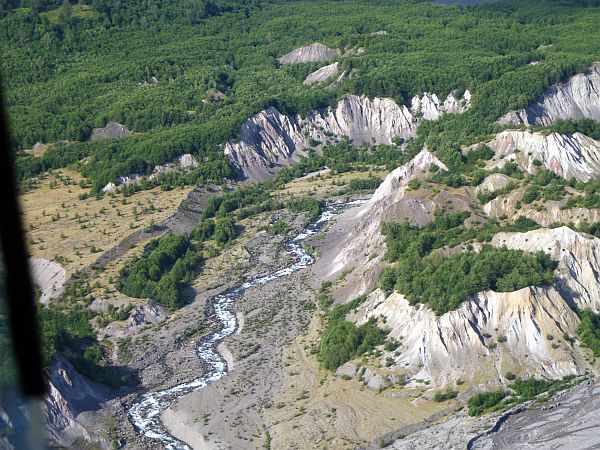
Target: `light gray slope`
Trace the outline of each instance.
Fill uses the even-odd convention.
[[[513,111],[502,117],[499,121],[500,125],[519,124],[534,126],[539,125],[549,125],[559,120],[589,118],[600,122],[600,64],[595,64],[588,73],[574,75],[567,82],[553,86],[544,93],[539,100],[518,111]]]

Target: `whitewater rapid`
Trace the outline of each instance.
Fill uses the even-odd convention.
[[[197,355],[209,369],[203,376],[162,391],[144,393],[129,410],[128,414],[131,421],[138,432],[157,441],[167,449],[191,449],[186,443],[170,435],[160,420],[160,414],[179,398],[204,387],[220,379],[228,373],[227,363],[217,350],[217,345],[235,332],[238,324],[233,306],[234,302],[248,289],[288,275],[313,264],[315,259],[305,251],[302,244],[306,239],[318,233],[341,209],[362,204],[362,199],[345,203],[337,203],[326,206],[320,216],[306,227],[302,232],[286,243],[286,250],[297,258],[291,265],[245,283],[214,297],[210,300],[214,310],[214,317],[223,325],[220,330],[203,337],[197,343]]]

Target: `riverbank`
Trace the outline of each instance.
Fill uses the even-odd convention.
[[[234,304],[243,301],[248,306],[255,298],[264,309],[265,300],[273,290],[270,284],[278,282],[278,287],[292,281],[287,290],[287,294],[293,292],[292,286],[297,286],[297,280],[291,276],[311,265],[315,260],[303,248],[303,241],[319,233],[343,205],[326,207],[320,217],[300,232],[285,245],[287,251],[283,255],[287,262],[285,266],[254,279],[245,282],[238,287],[210,299],[208,307],[213,309],[213,317],[222,324],[220,329],[201,338],[198,345],[198,354],[207,371],[201,377],[170,388],[165,391],[157,391],[143,395],[130,409],[129,416],[138,431],[166,446],[184,446],[169,436],[170,432],[179,440],[185,442],[190,439],[197,445],[202,442],[204,446],[213,432],[199,432],[190,437],[190,427],[185,427],[185,432],[171,420],[171,428],[168,432],[159,421],[159,414],[167,420],[181,415],[176,411],[163,412],[174,404],[185,405],[192,393],[210,398],[200,402],[193,401],[193,405],[202,404],[205,408],[210,402],[211,394],[208,388],[228,373],[226,358],[233,365],[233,352],[241,350],[232,343],[232,352],[227,351],[221,342],[231,336],[237,328],[237,313],[233,310]],[[314,293],[310,282],[302,273],[300,284],[306,286],[305,299],[293,305],[281,290],[275,289],[276,295],[270,297],[273,303],[278,304],[278,311],[284,314],[281,320],[281,327],[273,327],[276,314],[271,310],[265,317],[264,325],[267,331],[257,328],[255,321],[249,332],[254,332],[257,338],[272,333],[268,342],[254,343],[241,354],[241,360],[247,359],[251,356],[262,354],[260,350],[269,346],[269,342],[276,343],[291,332],[288,341],[296,335],[299,330],[306,328],[310,314],[316,308],[312,300]],[[268,368],[274,360],[271,355],[253,366],[261,370],[268,369],[267,381],[278,365]],[[248,436],[255,436],[257,432],[241,433],[238,425],[236,436],[223,436],[225,443],[237,439],[246,441]],[[250,407],[257,390],[251,382],[251,391],[244,401]],[[260,310],[258,306],[249,311],[242,311],[242,315],[250,319],[253,311]],[[265,394],[278,381],[273,379],[266,385]],[[195,411],[190,410],[184,417],[198,417]],[[297,317],[290,317],[289,311],[297,309],[299,313]],[[235,383],[239,392],[240,388],[249,384],[242,382]],[[204,414],[204,426],[210,422],[209,416]],[[216,404],[207,411],[214,411],[218,408]],[[228,423],[227,417],[218,422]],[[275,345],[274,351],[280,351],[279,346]],[[221,355],[216,349],[221,346]],[[219,444],[219,440],[215,438],[214,443]],[[181,418],[174,422],[182,423]],[[266,292],[259,292],[266,287]],[[270,399],[265,398],[262,403]]]

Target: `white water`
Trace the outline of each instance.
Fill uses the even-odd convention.
[[[248,289],[288,275],[314,263],[314,258],[307,253],[302,246],[303,241],[319,232],[323,226],[335,216],[339,210],[345,207],[359,205],[365,202],[359,199],[351,202],[334,204],[326,207],[320,217],[309,225],[286,245],[288,252],[297,257],[295,262],[289,266],[266,275],[247,282],[222,294],[216,296],[211,300],[213,305],[216,319],[223,324],[221,330],[203,337],[197,344],[197,355],[210,369],[203,376],[175,386],[163,391],[144,393],[130,409],[128,413],[130,419],[137,431],[152,439],[156,440],[167,449],[191,449],[187,444],[170,435],[160,420],[160,414],[179,398],[220,379],[228,373],[227,364],[216,348],[219,343],[234,333],[237,327],[236,315],[233,306],[234,302]]]

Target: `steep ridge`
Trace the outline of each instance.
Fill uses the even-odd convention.
[[[383,242],[383,237],[380,232],[381,221],[388,219],[410,218],[413,223],[423,224],[429,221],[429,212],[434,209],[433,203],[414,199],[410,199],[404,202],[405,196],[404,186],[419,174],[426,173],[433,164],[446,171],[445,166],[427,150],[423,150],[412,160],[407,164],[396,169],[388,175],[369,201],[354,216],[357,223],[353,230],[349,233],[337,256],[333,260],[330,274],[337,273],[348,264],[359,259],[360,255],[372,252]]]
[[[224,152],[228,159],[240,172],[245,178],[253,180],[260,180],[268,177],[271,169],[292,163],[298,156],[303,154],[303,150],[307,147],[307,141],[297,121],[282,114],[275,108],[271,107],[266,110],[262,111],[244,123],[240,135],[240,140],[235,143],[230,141],[225,144]]]
[[[102,436],[102,432],[96,427],[101,427],[101,422],[97,420],[96,415],[111,397],[111,390],[105,386],[94,383],[79,375],[67,361],[59,357],[49,371],[48,392],[44,399],[47,415],[47,428],[50,436],[57,444],[69,447],[73,444],[73,439],[84,437],[91,442],[102,442],[102,448],[110,448],[110,443]]]
[[[390,330],[390,335],[402,342],[399,352],[392,355],[395,367],[403,371],[412,378],[414,386],[419,383],[413,380],[427,380],[435,386],[451,383],[460,378],[476,382],[493,381],[509,371],[555,378],[584,372],[587,364],[577,350],[578,345],[561,339],[564,334],[573,335],[579,320],[573,306],[583,309],[588,308],[598,312],[600,305],[598,271],[600,267],[600,240],[574,231],[566,227],[554,229],[544,229],[523,233],[499,233],[492,239],[492,245],[534,252],[544,251],[559,261],[557,281],[550,287],[529,287],[510,293],[481,292],[455,310],[438,317],[424,305],[410,305],[402,294],[394,293],[387,297],[379,289],[373,292],[358,310],[349,317],[359,323],[364,323],[372,317],[381,320]]]
[[[356,145],[373,141],[378,144],[391,144],[395,137],[407,138],[415,136],[418,120],[405,106],[401,106],[391,99],[387,98],[375,98],[371,100],[366,97],[360,97],[353,95],[348,95],[338,102],[335,107],[320,111],[311,112],[302,123],[302,128],[308,133],[309,137],[320,142],[325,142],[328,135],[332,134],[337,137],[347,136]]]
[[[579,133],[570,135],[555,133],[545,134],[537,132],[514,130],[509,130],[500,133],[491,141],[486,144],[496,152],[496,158],[488,164],[489,168],[501,167],[508,161],[514,162],[527,172],[532,173],[535,169],[534,161],[539,159],[545,167],[558,175],[567,179],[574,178],[580,181],[587,181],[600,175],[600,142]]]
[[[344,223],[346,228],[341,241],[324,246],[322,258],[317,264],[324,264],[323,271],[330,280],[347,268],[359,268],[348,275],[347,280],[350,287],[342,293],[344,298],[351,298],[364,293],[375,283],[377,274],[381,267],[384,251],[384,239],[380,231],[381,222],[385,220],[409,220],[414,224],[424,225],[432,218],[435,204],[431,199],[407,195],[404,188],[413,178],[427,174],[432,164],[446,171],[446,166],[426,150],[422,150],[413,160],[391,172],[375,192],[369,201],[358,210],[341,214],[337,223]]]
[[[512,124],[533,126],[538,125],[549,125],[561,119],[576,119],[589,118],[600,122],[600,64],[595,64],[588,73],[575,75],[566,82],[549,88],[538,101],[521,110],[508,113],[499,120],[500,125],[508,125]]]
[[[90,140],[95,140],[113,138],[119,138],[128,136],[130,132],[125,126],[116,122],[108,122],[106,126],[101,128],[94,128],[91,134]]]
[[[491,245],[530,252],[544,251],[558,262],[557,279],[552,286],[525,288],[515,292],[501,293],[486,291],[475,295],[457,309],[437,317],[427,306],[410,304],[403,295],[396,293],[387,296],[379,289],[372,292],[367,299],[348,319],[361,324],[374,317],[381,327],[391,330],[389,335],[402,343],[396,352],[384,352],[382,359],[393,358],[391,369],[380,368],[394,379],[400,373],[406,375],[414,386],[420,386],[425,381],[432,386],[443,386],[461,379],[476,383],[498,383],[507,371],[553,378],[584,373],[588,366],[577,341],[563,336],[574,336],[579,319],[575,308],[600,311],[600,240],[565,227],[520,233],[498,233],[492,238]],[[383,266],[384,240],[379,229],[383,220],[405,220],[420,225],[428,223],[437,209],[448,207],[450,197],[454,200],[452,210],[469,210],[477,215],[483,213],[495,217],[508,213],[508,217],[531,216],[528,211],[488,204],[482,210],[473,210],[471,205],[477,192],[501,189],[512,181],[503,174],[490,174],[477,188],[467,187],[443,190],[440,194],[421,196],[408,186],[410,180],[428,173],[431,163],[445,170],[445,166],[425,149],[407,165],[395,169],[379,187],[369,202],[347,220],[348,235],[337,247],[337,252],[323,255],[329,262],[329,278],[357,267],[347,278],[352,289],[346,288],[338,299],[343,301],[369,291],[375,284],[376,274]],[[496,152],[495,165],[512,159],[533,173],[533,160],[537,159],[560,176],[588,180],[599,175],[597,143],[584,135],[564,136],[507,130],[489,144]],[[540,223],[547,226],[558,218],[598,219],[597,211],[562,211],[560,201],[552,211],[537,211]],[[355,365],[349,363],[340,369],[342,375],[356,374]],[[509,197],[523,194],[516,190],[493,201],[506,204]],[[466,247],[460,246],[455,251],[464,251]]]
[[[288,117],[272,107],[261,112],[244,122],[238,142],[228,141],[223,148],[226,156],[243,178],[254,181],[265,179],[280,167],[292,164],[302,155],[311,143],[318,148],[323,143],[347,136],[355,146],[363,143],[390,144],[397,138],[407,139],[415,136],[417,126],[422,119],[435,120],[445,113],[462,113],[470,107],[470,94],[467,90],[460,101],[451,93],[442,105],[436,97],[425,93],[422,99],[414,98],[412,110],[388,98],[370,98],[353,95],[344,96],[335,106],[321,110],[312,111],[304,119],[300,117]]]
[[[465,112],[470,107],[471,99],[470,91],[466,90],[461,99],[457,98],[453,92],[449,94],[443,103],[439,99],[436,94],[423,93],[422,97],[417,96],[413,97],[411,104],[411,111],[416,115],[420,115],[427,120],[437,120],[445,113],[453,113],[460,114]]]

